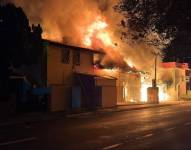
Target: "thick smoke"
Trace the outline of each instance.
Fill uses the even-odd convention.
[[[66,40],[79,45],[81,41],[81,37],[83,36],[84,28],[85,28],[94,20],[96,16],[101,15],[108,13],[111,9],[109,6],[113,6],[111,0],[110,1],[106,0],[40,0],[42,1],[36,0],[32,0],[28,1],[24,0],[9,0],[13,2],[18,6],[21,6],[29,17],[31,23],[40,23],[43,27],[44,32],[43,36],[46,38],[62,42],[64,40]]]
[[[94,21],[97,16],[103,16],[109,25],[108,29],[115,45],[117,45],[116,48],[117,53],[121,54],[128,63],[132,63],[137,69],[152,72],[154,65],[154,57],[152,53],[156,49],[143,42],[142,43],[126,44],[120,41],[121,31],[119,25],[120,21],[122,17],[118,13],[114,12],[113,6],[117,4],[118,0],[39,0],[10,0],[10,1],[23,8],[27,15],[30,19],[30,23],[39,23],[42,25],[44,33],[43,32],[43,37],[51,40],[55,40],[61,42],[67,42],[74,45],[82,46],[82,39],[85,30],[89,24]]]

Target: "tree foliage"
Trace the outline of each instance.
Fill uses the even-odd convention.
[[[19,6],[18,8],[12,4],[8,4],[6,5],[0,5],[0,49],[2,56],[0,60],[0,67],[1,71],[0,78],[0,92],[5,91],[7,91],[2,93],[4,93],[8,92],[9,82],[10,70],[10,66],[17,68],[21,67],[22,65],[26,65],[25,66],[37,63],[39,61],[37,61],[42,51],[42,43],[41,36],[42,30],[40,26],[41,25],[35,26],[33,24],[32,28],[30,27],[28,18],[27,17],[21,8]]]
[[[191,0],[120,0],[118,4],[114,9],[124,15],[124,19],[121,21],[121,25],[124,29],[122,36],[123,39],[131,39],[135,41],[140,40],[146,40],[149,44],[160,45],[160,41],[170,40],[174,39],[173,44],[178,45],[178,40],[176,40],[177,34],[179,38],[186,35],[182,33],[191,31]],[[148,36],[153,33],[157,34],[159,38],[153,38],[149,39]],[[172,44],[168,47],[172,48]],[[175,56],[176,51],[174,51]]]

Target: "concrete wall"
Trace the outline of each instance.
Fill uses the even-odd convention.
[[[159,81],[158,82],[166,84],[167,88],[167,94],[169,95],[168,100],[178,100],[182,96],[186,94],[186,82],[185,77],[186,79],[185,73],[185,69],[183,68],[179,68],[176,67],[172,68],[160,68],[159,79]]]
[[[141,79],[139,74],[127,73],[122,73],[120,74],[119,74],[117,82],[117,102],[120,103],[126,103],[133,102],[137,103],[140,102],[141,90]]]
[[[72,82],[72,78],[73,72],[82,73],[92,74],[94,73],[93,66],[93,53],[84,51],[80,51],[80,65],[74,65],[73,62],[73,55],[75,51],[75,50],[70,49],[70,60],[69,64],[66,64],[62,63],[62,55],[61,51],[64,50],[64,49],[60,47],[56,47],[51,45],[49,45],[48,52],[48,65],[47,69],[48,73],[47,77],[48,79],[48,84],[71,84]]]
[[[66,82],[70,81],[71,82],[70,76],[71,76],[73,72],[72,67],[73,66],[72,62],[72,51],[70,54],[70,62],[71,63],[67,64],[62,63],[62,55],[61,51],[64,50],[64,49],[50,45],[49,44],[48,51],[48,55],[47,62],[48,60],[47,67],[47,76],[48,84],[63,84],[64,80]],[[69,78],[70,80],[68,80]]]
[[[81,52],[80,55],[80,65],[78,66],[79,65],[74,66],[74,70],[79,73],[81,73],[94,74],[93,63],[93,53],[87,52]]]
[[[73,57],[74,53],[76,50],[70,48],[70,59],[68,64],[64,64],[62,61],[62,50],[64,50],[64,47],[52,45],[50,44],[48,45],[47,70],[47,84],[52,87],[52,91],[50,101],[50,110],[53,111],[62,111],[70,108],[71,98],[71,91],[73,84],[73,74],[74,72],[83,73],[87,73],[92,74],[93,72],[93,53],[86,51],[80,51],[80,65],[74,65],[73,62]]]
[[[102,107],[105,108],[113,107],[117,105],[117,93],[116,86],[103,86],[102,89]]]
[[[116,83],[116,79],[99,78],[98,78],[96,78],[96,86],[101,86],[102,90],[101,89],[102,94],[101,92],[102,95],[101,96],[102,107],[105,108],[113,107],[117,105],[117,92]]]
[[[52,111],[63,111],[69,109],[70,105],[71,95],[71,87],[64,86],[60,85],[52,85],[52,89],[50,101],[49,106],[49,110]]]

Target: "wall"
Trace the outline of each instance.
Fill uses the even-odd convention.
[[[50,44],[48,46],[48,53],[47,62],[48,60],[47,67],[47,84],[51,86],[52,90],[50,102],[50,110],[53,111],[62,111],[70,108],[71,98],[71,90],[74,83],[73,76],[74,72],[90,74],[93,74],[93,53],[91,52],[80,50],[80,65],[73,65],[73,55],[76,50],[75,50],[70,47],[70,60],[68,64],[64,64],[62,61],[62,51],[66,47],[62,46],[57,46]]]
[[[116,83],[116,79],[99,78],[98,78],[94,79],[96,80],[96,86],[100,86],[101,88],[101,95],[102,93],[101,97],[102,99],[101,101],[102,103],[102,107],[105,108],[113,107],[117,105],[117,92]]]
[[[67,86],[69,87],[61,85],[60,85],[52,85],[51,102],[50,100],[49,106],[49,110],[52,111],[63,111],[68,109],[70,105],[71,93],[71,87]]]
[[[117,104],[117,93],[116,86],[102,86],[102,107],[104,108],[115,107]]]
[[[141,78],[139,74],[131,73],[120,73],[118,77],[116,78],[118,78],[117,83],[117,102],[120,103],[127,103],[132,102],[139,103],[140,101],[141,84]]]
[[[159,81],[157,82],[166,84],[167,88],[168,100],[177,100],[182,97],[182,96],[186,94],[186,90],[185,69],[183,68],[179,68],[175,66],[176,67],[168,68],[160,68],[160,71],[158,76],[159,80]]]
[[[73,71],[72,68],[72,53],[70,53],[70,62],[71,63],[67,64],[62,63],[61,58],[62,58],[61,53],[61,52],[63,49],[59,47],[54,47],[56,46],[49,45],[48,52],[48,56],[47,61],[48,59],[47,68],[47,76],[48,84],[63,84],[65,81],[67,84],[71,84],[72,81],[70,77],[71,77]]]
[[[77,65],[76,64],[74,68],[77,73],[81,73],[94,74],[93,63],[93,53],[84,51],[83,50],[80,54],[80,64],[79,66]]]

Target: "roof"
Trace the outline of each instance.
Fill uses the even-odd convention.
[[[79,75],[89,76],[92,77],[97,78],[108,79],[113,80],[117,80],[117,78],[109,76],[103,76],[94,74],[84,73],[74,72],[74,74]]]
[[[175,67],[184,69],[188,69],[189,67],[188,68],[188,63],[184,63],[170,62],[163,62],[163,64],[162,62],[160,66],[163,68],[175,68]]]
[[[76,46],[64,44],[59,42],[49,40],[45,39],[43,39],[43,41],[48,43],[49,44],[59,47],[63,47],[73,49],[73,50],[84,51],[92,53],[103,54],[104,54],[106,53],[100,50],[97,50],[86,48]]]

